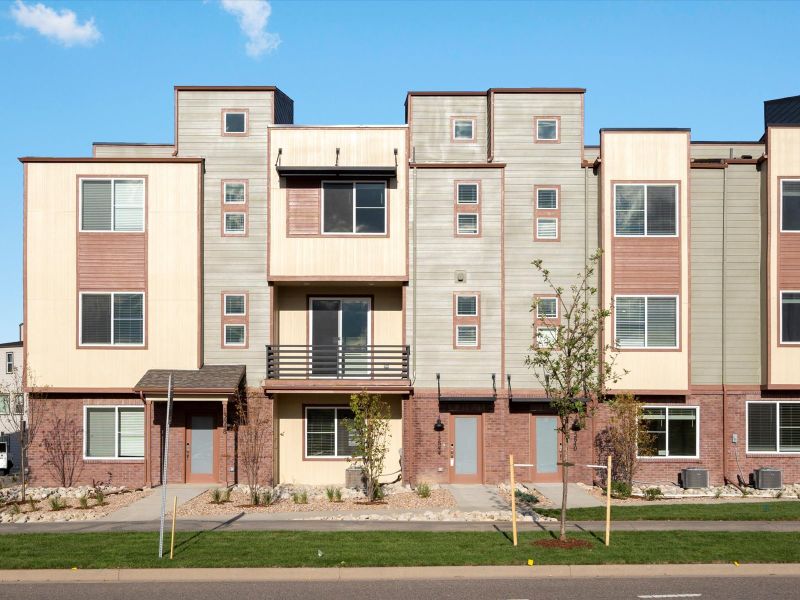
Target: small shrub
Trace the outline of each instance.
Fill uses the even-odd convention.
[[[632,488],[631,485],[624,481],[612,481],[611,486],[611,496],[616,499],[626,499],[630,497],[632,492]]]
[[[334,493],[334,502],[342,502],[342,494],[341,490],[337,488]]]
[[[230,488],[226,488],[222,491],[221,498],[221,502],[226,503],[230,502],[231,489]]]
[[[78,498],[79,506],[80,509],[88,509],[89,507],[89,500],[87,496],[83,495]]]
[[[714,497],[715,499],[719,499],[720,498],[722,494],[722,490],[721,488],[717,488],[714,493]]]
[[[106,505],[105,496],[104,492],[100,489],[96,487],[95,494],[96,506],[102,506]]]
[[[337,489],[333,487],[327,487],[326,490],[326,494],[328,501],[333,502],[334,500]]]
[[[267,489],[262,492],[260,499],[260,501],[263,506],[267,506],[271,505],[274,501],[275,497],[272,490]]]
[[[10,504],[10,511],[12,515],[19,515],[21,512],[21,508],[19,504],[15,502]]]
[[[426,498],[430,497],[431,493],[431,489],[429,484],[423,482],[417,485],[416,490],[417,495],[421,498]]]
[[[295,504],[308,504],[308,496],[306,491],[301,492],[296,492],[292,494],[292,499]]]
[[[538,498],[533,494],[519,490],[516,490],[515,493],[516,501],[527,504],[538,504]]]
[[[250,504],[253,506],[258,506],[260,503],[260,495],[258,489],[254,487],[250,487]]]
[[[651,487],[647,488],[643,491],[645,499],[649,501],[653,501],[657,500],[663,496],[662,490],[658,487]]]
[[[48,501],[50,506],[51,511],[58,511],[62,510],[66,508],[66,504],[64,500],[63,500],[58,496],[51,496]]]
[[[774,495],[774,496],[776,499],[780,499],[783,495],[783,490],[778,490]]]
[[[741,490],[742,496],[745,497],[750,496],[752,493],[752,491],[748,489],[743,487]]]
[[[221,503],[222,501],[222,493],[220,489],[216,488],[212,490],[211,494],[211,498],[210,502],[217,505]]]
[[[382,485],[377,483],[374,489],[374,496],[373,500],[375,501],[382,500],[385,498],[385,493]]]
[[[36,511],[38,508],[37,502],[32,498],[34,497],[29,496],[28,499],[28,504],[30,508],[31,511]]]

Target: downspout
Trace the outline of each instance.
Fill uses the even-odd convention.
[[[413,190],[412,193],[412,214],[413,218],[412,227],[412,242],[413,246],[412,251],[413,260],[412,279],[412,362],[411,385],[413,386],[416,378],[417,348],[417,275],[417,223],[418,219],[416,197],[417,199],[417,173],[415,151],[415,147],[412,147]]]
[[[723,171],[722,206],[722,265],[721,284],[722,288],[721,301],[721,357],[722,409],[723,413],[722,418],[723,453],[722,458],[723,484],[727,482],[727,473],[728,457],[727,453],[728,441],[728,424],[726,370],[726,248],[726,208],[727,174],[727,163]]]

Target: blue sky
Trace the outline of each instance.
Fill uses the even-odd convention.
[[[798,51],[796,25],[800,18],[800,3],[652,3],[404,2],[319,2],[279,1],[251,6],[228,0],[228,11],[219,0],[166,2],[0,0],[0,62],[5,83],[0,91],[0,109],[4,123],[0,139],[0,198],[5,209],[0,224],[0,290],[0,341],[14,340],[22,313],[21,269],[22,169],[16,158],[23,155],[88,156],[92,141],[173,141],[173,84],[275,84],[294,98],[296,123],[402,123],[406,90],[467,90],[519,86],[578,86],[586,88],[586,143],[597,143],[599,127],[666,126],[692,128],[693,139],[755,140],[762,134],[762,101],[800,93],[800,80],[792,75]]]

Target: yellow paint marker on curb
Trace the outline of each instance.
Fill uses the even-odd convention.
[[[527,562],[528,566],[534,566],[534,559],[528,559]]]

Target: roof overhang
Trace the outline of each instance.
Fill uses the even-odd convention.
[[[133,388],[135,392],[146,394],[164,394],[168,393],[169,380],[172,375],[173,393],[177,395],[227,396],[238,392],[245,378],[246,370],[245,365],[205,365],[195,370],[184,370],[152,369],[147,371]]]
[[[277,166],[277,172],[282,177],[302,177],[307,178],[311,177],[338,178],[395,178],[397,175],[397,166],[366,166],[362,167],[344,166],[329,166],[325,167],[317,166]]]

